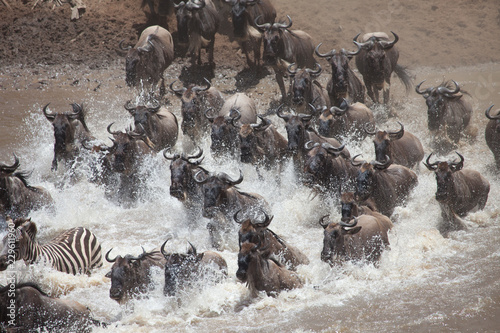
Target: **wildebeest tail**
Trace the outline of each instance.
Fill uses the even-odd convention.
[[[407,94],[409,93],[413,86],[413,78],[411,77],[407,67],[402,66],[398,64],[397,64],[394,70],[394,71],[404,85]]]

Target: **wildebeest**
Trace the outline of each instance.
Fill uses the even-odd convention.
[[[238,269],[235,276],[242,282],[246,282],[252,296],[256,297],[259,291],[265,291],[268,296],[273,296],[283,290],[288,290],[302,287],[302,282],[296,273],[287,269],[280,263],[274,259],[269,258],[269,248],[265,247],[261,249],[260,244],[256,244],[249,242],[244,242],[238,254]]]
[[[349,157],[341,153],[346,145],[335,147],[327,143],[321,143],[310,141],[305,144],[305,149],[308,150],[307,159],[304,165],[304,182],[315,189],[319,189],[320,193],[329,197],[332,195],[339,197],[342,192],[346,190],[354,187],[354,185],[358,169],[350,163]]]
[[[400,126],[400,130],[396,131],[381,131],[383,130],[373,131],[369,130],[367,126],[365,128],[366,133],[374,136],[373,142],[374,142],[376,160],[383,163],[386,157],[389,157],[393,163],[405,166],[411,168],[418,166],[424,157],[424,152],[423,147],[420,141],[416,136],[409,132],[404,130],[404,125],[399,122]]]
[[[180,88],[174,88],[175,81],[170,84],[170,88],[181,100],[181,110],[182,120],[181,127],[183,134],[191,139],[196,144],[200,144],[203,136],[209,132],[210,124],[204,116],[204,111],[212,107],[217,114],[224,104],[224,98],[218,89],[212,87],[209,81],[205,79],[208,86],[204,87],[192,84],[186,87]]]
[[[485,139],[487,144],[489,148],[492,152],[494,156],[497,168],[500,169],[500,110],[495,111],[496,115],[492,115],[491,112],[493,105],[491,105],[485,112],[486,117],[490,120],[486,126],[485,131]]]
[[[371,215],[360,215],[352,220],[348,223],[342,221],[338,222],[323,222],[327,216],[322,217],[319,221],[320,225],[324,228],[323,248],[321,254],[321,260],[332,265],[339,265],[347,261],[365,261],[377,264],[384,249],[389,246],[388,232],[393,226],[392,222],[388,219],[380,219]]]
[[[437,190],[435,196],[440,205],[442,213],[443,221],[437,228],[445,235],[450,231],[467,229],[466,225],[459,217],[463,217],[475,208],[482,210],[485,206],[488,198],[490,187],[488,180],[475,170],[466,169],[462,169],[464,164],[464,157],[457,152],[461,161],[437,161],[431,164],[430,160],[432,153],[429,155],[424,164],[428,169],[435,172],[437,186]]]
[[[456,82],[452,80],[455,87],[453,89],[450,82],[445,82],[436,87],[431,87],[420,91],[420,87],[424,81],[418,84],[415,89],[417,93],[422,95],[426,99],[428,119],[428,128],[437,139],[443,140],[443,137],[448,138],[456,144],[459,142],[460,138],[466,134],[472,115],[472,106],[464,99],[459,86]]]
[[[60,161],[64,161],[67,165],[71,165],[77,157],[81,147],[86,143],[94,139],[87,126],[85,120],[85,110],[82,105],[75,103],[71,104],[73,112],[65,112],[49,113],[47,110],[50,103],[43,107],[43,113],[53,126],[54,130],[54,136],[55,140],[54,147],[54,157],[52,163],[52,170],[57,170],[59,160]]]
[[[332,73],[331,77],[327,85],[327,89],[331,106],[340,106],[344,99],[348,99],[354,102],[364,103],[365,99],[365,88],[360,80],[349,66],[349,61],[362,50],[360,46],[358,46],[358,51],[350,52],[343,49],[339,52],[334,49],[327,53],[323,54],[318,51],[322,44],[322,42],[315,47],[315,54],[320,57],[325,58],[329,63],[331,67]]]
[[[333,137],[339,140],[346,139],[351,139],[359,141],[364,140],[367,134],[364,130],[365,126],[375,126],[375,121],[373,113],[366,105],[359,102],[349,105],[345,98],[339,107],[333,106],[329,109],[325,107],[316,110],[316,113],[319,114],[318,123],[318,133],[327,137]]]
[[[170,66],[174,58],[174,45],[170,32],[158,25],[154,25],[147,28],[142,32],[137,43],[133,47],[121,48],[128,50],[126,58],[126,84],[131,87],[148,86],[154,89],[160,80],[162,81],[159,94],[163,95],[165,90],[163,74],[166,69]]]
[[[174,146],[178,137],[178,122],[176,116],[165,107],[161,107],[159,102],[156,101],[156,103],[150,106],[142,105],[132,105],[131,101],[129,101],[123,106],[134,117],[134,132],[138,134],[145,134],[151,141],[154,145],[155,150],[159,151],[165,148]]]
[[[14,154],[15,161],[13,165],[0,164],[0,217],[6,218],[7,214],[14,218],[21,217],[26,217],[30,211],[46,207],[51,207],[53,204],[53,200],[50,194],[45,188],[30,186],[27,181],[28,173],[24,172],[16,171],[20,165],[19,158]]]
[[[186,2],[182,1],[174,5],[176,12],[178,37],[180,43],[189,44],[188,49],[188,54],[190,52],[192,64],[195,64],[196,60],[198,65],[201,65],[201,49],[206,48],[209,55],[208,61],[211,66],[215,66],[214,59],[214,51],[215,35],[219,27],[220,21],[219,14],[212,0],[187,0]]]
[[[190,248],[186,254],[174,253],[166,253],[165,246],[168,240],[161,245],[161,252],[165,259],[165,279],[164,294],[167,296],[175,296],[178,291],[184,291],[188,288],[193,287],[198,282],[197,287],[201,287],[200,281],[203,281],[203,285],[206,285],[207,279],[215,283],[221,280],[227,276],[227,264],[224,258],[218,253],[211,251],[206,251],[202,253],[197,253],[196,248],[190,243]]]
[[[28,264],[36,263],[43,260],[55,269],[62,272],[72,274],[82,273],[89,274],[93,268],[102,266],[101,246],[96,237],[90,230],[82,227],[73,228],[65,231],[44,245],[40,245],[36,239],[37,229],[36,224],[29,219],[19,218],[14,221],[8,219],[9,234],[4,237],[0,254],[0,271],[4,271],[11,264],[16,260],[23,260]],[[11,257],[9,250],[12,243],[15,243],[15,258]]]
[[[242,124],[252,124],[257,122],[257,109],[254,101],[243,93],[236,93],[227,99],[220,110],[217,117],[209,115],[210,109],[205,111],[205,115],[211,124],[211,153],[217,157],[222,155],[237,156],[239,152],[238,134],[239,130],[237,123]]]
[[[260,61],[262,34],[256,29],[255,20],[258,17],[263,17],[265,22],[274,22],[276,15],[276,11],[270,0],[223,0],[232,6],[231,14],[233,27],[233,32],[234,36],[239,43],[246,57],[247,65],[250,67],[258,66]],[[252,61],[249,54],[252,50],[253,52],[254,60]]]
[[[311,141],[320,143],[320,144],[325,142],[335,147],[341,146],[337,139],[324,137],[319,135],[311,128],[310,123],[313,115],[300,114],[296,115],[290,114],[285,114],[281,112],[283,105],[280,105],[276,114],[286,122],[285,127],[287,133],[288,143],[288,151],[292,156],[295,168],[298,172],[302,173],[303,168],[308,152],[305,148],[306,142]],[[347,148],[343,148],[343,154],[348,157],[350,156]]]
[[[241,162],[259,166],[263,166],[269,169],[274,166],[278,165],[279,166],[285,158],[287,147],[287,141],[277,130],[270,120],[259,115],[261,122],[258,124],[244,124],[239,127],[240,154]]]
[[[240,224],[240,228],[238,232],[239,248],[241,249],[243,243],[248,242],[256,244],[264,244],[269,247],[269,254],[275,258],[281,263],[291,270],[295,270],[298,265],[305,265],[309,264],[309,260],[306,255],[296,248],[290,245],[281,237],[268,228],[269,225],[273,219],[273,216],[269,217],[265,212],[263,213],[264,217],[264,221],[258,221],[248,216],[241,218],[237,216],[241,214],[241,210],[234,214],[234,219],[236,223]]]
[[[269,205],[263,197],[259,194],[240,191],[234,186],[240,184],[243,180],[243,175],[240,170],[239,178],[235,180],[231,179],[227,174],[222,172],[218,174],[210,173],[208,175],[199,170],[195,175],[195,181],[203,185],[203,207],[202,212],[203,216],[212,220],[208,226],[213,247],[220,248],[222,244],[221,233],[231,231],[233,224],[231,222],[235,213],[243,208],[247,209],[251,207],[254,209],[260,209],[267,213],[270,211]]]
[[[174,0],[142,0],[141,6],[147,18],[147,22],[153,24],[157,24],[163,27],[168,30],[169,24],[169,17],[173,17],[174,13]],[[148,10],[145,9],[148,8]]]
[[[356,56],[355,62],[358,69],[363,78],[367,93],[374,103],[380,103],[379,98],[379,90],[383,90],[384,105],[389,103],[391,73],[395,72],[404,85],[408,92],[413,82],[405,68],[397,63],[399,58],[399,52],[395,46],[399,39],[398,35],[391,31],[394,36],[394,41],[389,41],[388,34],[381,32],[368,33],[362,36],[361,42],[357,42],[358,34],[352,41],[361,49]]]
[[[418,184],[418,178],[415,172],[404,166],[393,164],[390,158],[386,157],[385,162],[372,161],[371,163],[364,162],[355,162],[354,159],[351,163],[360,167],[356,181],[356,190],[355,195],[357,201],[363,201],[372,198],[379,212],[389,217],[391,216],[396,206],[403,204],[410,192]]]
[[[365,215],[370,215],[387,217],[377,212],[376,206],[372,199],[359,203],[356,200],[354,192],[343,192],[340,200],[341,206],[341,220],[344,222],[348,222],[354,218],[364,214]]]
[[[287,70],[288,66],[294,63],[300,68],[313,68],[316,62],[314,58],[314,47],[311,36],[305,32],[300,30],[288,30],[292,25],[292,19],[287,14],[288,24],[278,23],[272,23],[272,21],[266,21],[260,17],[256,17],[255,22],[256,26],[264,33],[263,38],[263,61],[265,65],[272,66],[282,95],[282,101],[286,100],[286,92],[283,77]],[[258,24],[259,20],[267,23]]]
[[[289,95],[291,95],[292,104],[296,112],[301,113],[307,113],[306,111],[309,105],[310,104],[316,107],[324,106],[329,107],[330,103],[327,90],[315,79],[321,74],[322,70],[321,66],[316,63],[315,66],[315,70],[310,68],[294,69],[295,63],[288,66],[287,71],[291,79]]]
[[[112,250],[111,248],[106,254],[105,258],[108,262],[113,263],[111,270],[105,276],[111,279],[111,285],[109,293],[110,298],[122,304],[131,298],[140,294],[146,293],[151,286],[151,269],[154,267],[164,268],[166,261],[161,252],[157,250],[146,252],[143,248],[143,253],[138,256],[133,256],[128,254],[124,256],[119,255],[112,259],[108,256]]]
[[[68,299],[61,299],[50,296],[41,289],[37,284],[30,282],[11,284],[0,287],[0,327],[6,328],[6,332],[84,332],[91,332],[94,325],[101,326],[106,326],[91,317],[91,311],[85,306],[76,301]],[[9,324],[14,322],[14,326]]]

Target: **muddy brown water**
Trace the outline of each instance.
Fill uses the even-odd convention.
[[[233,161],[214,162],[210,155],[208,140],[204,142],[205,166],[210,170],[223,170],[235,177],[241,167],[246,177],[240,189],[260,193],[270,202],[275,217],[270,228],[306,253],[311,261],[310,265],[299,267],[298,272],[305,283],[303,288],[282,293],[276,297],[262,296],[250,301],[246,286],[236,280],[237,246],[233,241],[222,253],[229,266],[229,276],[225,282],[210,287],[202,280],[195,290],[182,293],[176,298],[163,296],[163,271],[154,271],[155,286],[149,295],[121,306],[108,297],[110,282],[105,276],[111,265],[106,262],[90,276],[69,276],[38,265],[27,267],[19,262],[15,267],[18,280],[35,280],[54,295],[77,300],[92,309],[95,317],[111,324],[107,330],[98,328],[94,332],[363,332],[496,332],[500,330],[500,179],[484,139],[485,109],[493,103],[500,109],[500,65],[485,65],[448,69],[418,68],[415,83],[427,79],[425,85],[434,85],[445,79],[454,79],[471,94],[470,100],[474,109],[473,123],[478,132],[476,141],[461,143],[457,150],[465,156],[465,167],[480,171],[492,184],[489,199],[484,210],[469,214],[465,219],[470,230],[453,233],[444,239],[436,229],[440,214],[434,195],[436,187],[433,175],[420,165],[419,184],[412,193],[406,206],[397,208],[393,217],[396,225],[390,234],[391,248],[383,254],[380,266],[348,264],[341,268],[331,268],[320,260],[323,232],[317,221],[325,212],[338,219],[338,208],[311,198],[309,190],[297,184],[291,165],[283,170],[281,184],[276,183],[276,174],[264,173],[264,180],[258,178],[253,168]],[[186,213],[181,204],[169,196],[169,164],[160,153],[146,160],[145,194],[135,207],[125,208],[106,200],[103,188],[87,181],[85,177],[72,183],[65,183],[63,171],[51,172],[53,136],[51,127],[40,110],[48,102],[52,111],[70,110],[69,103],[83,101],[88,111],[87,123],[94,135],[109,144],[106,126],[115,120],[117,128],[123,128],[131,122],[122,105],[135,93],[124,86],[122,74],[119,68],[80,74],[66,70],[50,69],[48,75],[42,76],[28,72],[22,77],[12,76],[18,69],[6,68],[0,75],[4,89],[0,91],[0,163],[13,163],[12,152],[19,156],[22,170],[33,170],[29,183],[46,187],[56,200],[56,212],[36,211],[31,216],[38,226],[40,239],[44,242],[68,227],[85,226],[98,236],[105,252],[113,247],[113,254],[140,254],[142,245],[149,250],[161,245],[169,234],[175,238],[168,246],[168,251],[186,251],[189,240],[201,251],[210,248],[205,219],[200,219],[196,225],[186,225]],[[423,141],[426,154],[430,153],[424,99],[412,91],[406,97],[400,83],[395,78],[392,92],[397,116],[378,126],[397,129],[397,119]],[[279,93],[269,74],[247,92],[263,112]],[[235,85],[235,71],[218,74],[211,82],[227,94]],[[373,145],[369,138],[358,145],[347,145],[352,153],[362,153],[366,160],[373,158]],[[178,114],[179,102],[173,94],[169,94],[170,109]],[[283,133],[283,122],[274,115],[270,118]],[[4,283],[7,274],[1,272],[0,284]],[[182,137],[175,148],[182,150]]]

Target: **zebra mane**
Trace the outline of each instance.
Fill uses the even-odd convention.
[[[14,225],[15,229],[17,229],[21,227],[25,222],[29,221],[30,223],[29,227],[25,230],[26,232],[32,240],[34,240],[36,236],[37,232],[37,227],[35,223],[29,219],[22,218],[18,218],[14,221]]]
[[[24,283],[19,283],[15,285],[15,289],[19,289],[25,287],[30,287],[35,289],[39,292],[44,296],[51,297],[51,296],[44,292],[39,285],[33,282],[22,282]],[[5,285],[7,286],[2,286],[0,289],[0,294],[6,293],[6,292],[10,290],[11,286],[9,285]]]

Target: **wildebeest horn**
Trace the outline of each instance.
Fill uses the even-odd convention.
[[[375,129],[372,131],[368,129],[368,128],[370,124],[371,123],[366,123],[363,127],[364,131],[368,134],[371,135],[375,135],[376,133],[376,129]]]
[[[400,126],[400,130],[399,130],[395,132],[388,132],[390,138],[396,140],[402,138],[404,134],[404,125],[400,122],[398,120],[398,122]]]
[[[358,49],[355,51],[348,51],[346,52],[348,56],[352,57],[353,56],[359,54],[359,53],[361,50],[361,49],[360,45],[357,45]],[[358,35],[359,37],[359,34]],[[357,36],[356,37],[357,39]]]
[[[254,130],[259,131],[263,131],[267,129],[271,124],[271,121],[263,116],[262,115],[258,115],[258,117],[261,121],[260,123],[256,124],[251,124],[251,126]]]
[[[239,110],[235,109],[231,109],[229,116],[230,116],[232,125],[238,128],[240,127],[236,122],[241,118],[241,114]],[[233,111],[237,114],[235,115],[231,117],[231,116],[231,114]]]
[[[354,217],[354,222],[350,223],[346,223],[342,221],[339,222],[339,225],[345,228],[345,227],[349,228],[353,227],[357,225],[358,221],[357,217]]]
[[[356,162],[355,160],[358,156],[362,156],[362,154],[358,154],[354,156],[351,160],[351,164],[354,166],[360,166],[362,164],[366,162],[367,161],[362,160],[364,161]]]
[[[169,254],[165,252],[165,246],[167,242],[172,238],[170,236],[162,245],[160,249],[160,251],[164,256],[165,257],[169,255]]]
[[[223,172],[221,173],[220,178],[228,184],[232,186],[240,184],[243,180],[243,174],[241,170],[239,170],[239,178],[235,180],[232,180],[229,176],[229,175]]]
[[[237,211],[233,216],[234,221],[239,224],[241,224],[245,221],[243,220],[239,220],[238,215],[241,211],[243,209],[241,209]]]
[[[4,165],[0,165],[1,172],[2,171],[8,173],[13,173],[19,167],[20,163],[19,158],[15,155],[17,154],[13,153],[15,161],[13,165],[12,166]]]
[[[51,121],[55,119],[55,115],[53,114],[49,114],[47,111],[47,109],[50,103],[46,104],[43,108],[43,113],[48,120]]]
[[[307,122],[311,120],[312,119],[312,115],[304,114],[301,113],[297,115],[301,120],[303,122]]]
[[[209,80],[205,78],[204,79],[207,83],[207,87],[194,86],[192,89],[193,92],[204,91],[206,91],[211,88],[211,84]]]
[[[176,94],[180,96],[184,95],[182,94],[188,89],[184,87],[180,89],[176,89],[173,87],[174,83],[178,80],[173,81],[170,85],[171,92],[172,91]]]
[[[319,49],[322,44],[323,43],[321,43],[317,45],[315,49],[315,54],[320,57],[325,58],[332,57],[335,53],[336,52],[335,49],[333,49],[327,53],[323,54],[319,52]]]
[[[167,156],[167,154],[169,154],[171,147],[168,147],[168,148],[164,150],[163,155],[165,159],[170,160],[175,160],[179,158],[180,156],[181,155],[177,153],[170,155]]]
[[[326,215],[322,216],[319,220],[319,223],[325,230],[326,228],[330,223],[329,220],[329,216],[331,215]],[[326,223],[324,223],[325,218],[326,219],[328,219],[328,222]]]
[[[380,170],[387,169],[392,163],[392,161],[388,155],[385,155],[385,162],[381,162],[376,160],[371,163],[375,168]]]
[[[460,153],[456,152],[460,159],[460,161],[456,162],[455,161],[451,162],[449,162],[450,170],[451,168],[453,172],[461,170],[463,168],[464,158]]]
[[[192,243],[188,241],[189,244],[191,248],[192,249],[188,250],[188,254],[191,254],[195,256],[197,255],[197,253],[196,249]]]
[[[124,107],[127,111],[131,112],[136,109],[136,107],[132,105],[131,100],[130,100],[126,102],[124,106]]]
[[[199,3],[195,3],[195,2],[191,0],[186,4],[188,4],[187,8],[188,10],[197,9],[201,9],[205,7],[205,0],[199,0]]]
[[[322,68],[319,63],[315,63],[315,68],[317,68],[316,70],[307,68],[306,71],[308,73],[312,76],[316,77],[317,76],[321,74],[322,70]]]
[[[496,116],[492,116],[490,113],[491,109],[493,108],[494,104],[490,106],[485,112],[486,117],[491,120],[495,120],[500,119],[500,111],[499,113],[498,111]]]
[[[386,41],[381,41],[380,43],[384,50],[385,49],[389,49],[391,48],[398,42],[399,38],[397,34],[392,31],[391,32],[394,36],[395,39],[394,40],[390,42]]]
[[[357,39],[361,33],[359,33],[353,38],[353,42],[356,46],[357,44],[358,49],[360,49],[366,46],[372,47],[373,43],[372,41],[368,41],[363,43],[357,42]]]
[[[329,153],[337,153],[341,152],[344,148],[345,147],[345,143],[342,143],[339,147],[335,147],[330,144],[326,142],[325,142],[321,144],[322,148],[324,148]]]
[[[276,112],[277,116],[283,119],[288,122],[291,117],[291,115],[286,115],[281,113],[281,111],[284,105],[284,103],[280,105],[279,105],[277,110]]]
[[[122,132],[116,131],[111,131],[111,126],[115,123],[113,122],[111,123],[107,126],[107,129],[108,133],[112,134],[113,135],[117,135],[121,133]]]
[[[266,30],[270,29],[271,25],[271,23],[257,24],[258,20],[263,16],[261,15],[260,15],[255,18],[254,23],[256,27],[262,30]]]
[[[422,91],[420,90],[420,86],[427,80],[424,80],[416,86],[415,89],[417,93],[422,95],[430,93],[430,91],[433,89],[431,88],[427,88],[426,90]]]
[[[312,110],[314,115],[321,115],[324,111],[328,109],[327,106],[323,105],[321,108],[321,109],[315,107],[313,103],[315,103],[314,102],[317,98],[316,99],[312,101],[312,103],[308,103],[309,108]]]
[[[116,256],[114,259],[110,259],[109,256],[109,255],[113,248],[112,248],[106,253],[105,258],[106,260],[111,263],[111,262],[115,262],[117,258]]]
[[[123,45],[124,39],[120,41],[119,44],[120,49],[126,51],[130,50],[133,47],[129,45],[130,46],[124,47]]]
[[[208,179],[208,178],[205,174],[204,170],[199,170],[194,176],[193,178],[196,182],[201,184],[205,183]],[[205,177],[201,179],[199,177],[200,175],[204,175]]]
[[[183,1],[182,1],[177,4],[174,3],[174,8],[177,9],[186,5],[187,4]]]
[[[307,141],[304,145],[304,149],[309,150],[310,150],[320,145],[318,144],[320,143],[316,142],[312,141],[314,140],[311,140]]]
[[[292,20],[288,14],[287,16],[289,23],[287,24],[277,22],[272,25],[273,27],[283,29],[287,29],[291,27],[292,25]]]
[[[158,112],[161,106],[160,102],[158,100],[154,99],[153,98],[153,103],[151,104],[154,104],[150,107],[148,107],[148,109],[149,111],[154,113]]]
[[[439,161],[433,162],[435,163],[430,163],[430,159],[433,154],[432,152],[427,158],[425,163],[424,161],[423,164],[431,171],[432,171],[436,170],[438,165]]]
[[[254,225],[263,228],[267,228],[273,219],[274,216],[269,217],[269,215],[262,209],[260,209],[264,215],[264,221],[256,223],[251,223]]]
[[[455,84],[455,88],[454,90],[450,90],[449,88],[442,86],[438,87],[437,89],[438,93],[443,94],[449,96],[458,93],[460,90],[460,88],[457,82],[453,80],[450,80]]]
[[[333,105],[330,109],[330,111],[333,115],[335,112],[335,115],[340,116],[346,113],[348,109],[348,105],[345,99],[343,99],[343,101],[340,105],[340,107],[334,106]]]
[[[73,116],[77,116],[81,113],[83,112],[83,106],[77,103],[71,103],[70,106],[72,107],[73,111],[72,117]]]
[[[297,69],[293,70],[292,69],[294,65],[295,67],[296,63],[294,63],[290,64],[287,68],[287,72],[292,76],[296,75],[297,71]]]
[[[196,159],[201,157],[203,154],[203,149],[202,149],[198,146],[197,145],[198,151],[198,152],[193,155],[188,155],[186,158],[186,160]]]

